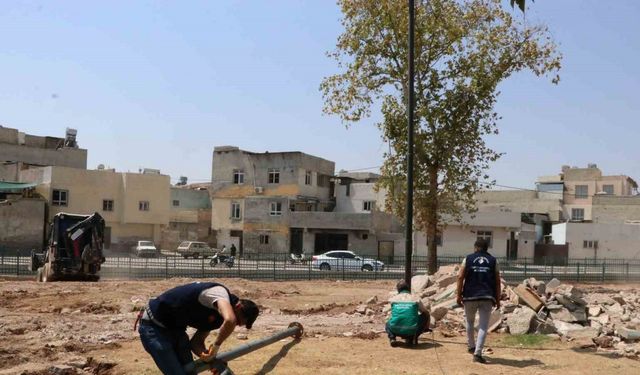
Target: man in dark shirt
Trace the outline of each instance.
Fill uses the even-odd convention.
[[[482,357],[482,351],[487,333],[492,307],[500,308],[501,285],[499,269],[496,260],[488,251],[488,241],[479,238],[474,245],[474,253],[468,255],[464,260],[458,276],[457,289],[457,302],[465,307],[466,329],[468,341],[468,351],[474,354],[473,361],[486,364],[486,360]],[[475,318],[477,311],[479,315],[479,328],[477,341],[474,340],[474,326]]]
[[[139,316],[140,325],[138,330],[144,348],[152,357],[163,374],[179,375],[188,374],[183,367],[193,360],[192,352],[207,362],[215,358],[222,344],[234,330],[237,325],[250,329],[258,316],[259,310],[256,304],[250,300],[240,299],[229,291],[224,285],[213,282],[197,282],[173,288],[152,299]],[[211,331],[219,328],[215,342],[207,350],[205,340]],[[190,340],[186,333],[187,326],[198,329]]]

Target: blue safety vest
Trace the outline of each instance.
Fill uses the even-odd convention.
[[[467,256],[465,262],[465,278],[463,292],[463,300],[467,301],[476,300],[491,300],[495,302],[496,282],[496,266],[497,262],[495,258],[487,252],[476,252]]]

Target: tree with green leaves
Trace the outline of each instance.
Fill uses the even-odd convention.
[[[415,131],[414,227],[427,234],[427,238],[434,239],[445,221],[461,219],[463,213],[475,211],[475,195],[485,184],[487,169],[501,154],[485,145],[485,136],[498,133],[497,123],[500,118],[494,109],[499,92],[498,85],[514,73],[527,69],[538,76],[550,76],[557,83],[561,57],[546,28],[539,25],[526,25],[503,7],[500,0],[417,0],[415,12]],[[383,116],[379,125],[383,140],[389,144],[390,151],[385,153],[379,186],[387,190],[387,209],[403,218],[405,212],[407,161],[407,107],[408,5],[406,1],[392,0],[337,0],[343,15],[344,32],[338,37],[336,49],[328,55],[337,60],[340,72],[324,78],[320,87],[324,100],[323,112],[339,116],[347,126],[367,118],[374,107],[380,107]],[[428,241],[429,273],[436,272],[437,249],[435,241]]]

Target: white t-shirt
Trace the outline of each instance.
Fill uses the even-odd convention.
[[[214,310],[218,311],[217,307],[216,302],[221,299],[226,300],[230,302],[230,298],[229,294],[225,288],[221,286],[217,286],[203,290],[199,295],[198,300],[203,306],[214,309]]]

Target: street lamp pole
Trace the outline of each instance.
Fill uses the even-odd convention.
[[[415,7],[414,0],[409,0],[409,21],[408,54],[408,102],[407,106],[408,110],[408,136],[407,159],[407,185],[406,208],[405,233],[405,280],[410,286],[412,275],[413,225],[413,172],[414,162],[413,158],[414,140],[414,44],[414,37]]]

